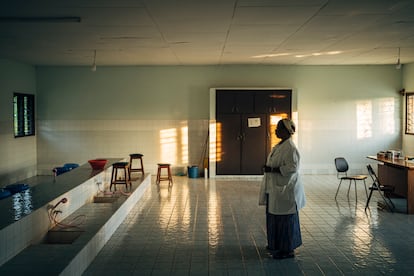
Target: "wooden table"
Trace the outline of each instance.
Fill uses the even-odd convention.
[[[394,194],[403,197],[407,199],[407,214],[414,214],[414,161],[410,161],[402,159],[389,159],[381,157],[373,156],[367,156],[367,158],[381,162],[378,165],[378,177],[381,184],[386,185],[390,185],[395,187]]]

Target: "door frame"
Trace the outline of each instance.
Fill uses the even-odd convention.
[[[261,178],[261,176],[253,175],[216,175],[216,90],[263,90],[264,92],[270,90],[284,90],[288,89],[292,91],[292,118],[297,126],[298,121],[297,100],[297,93],[296,89],[292,88],[282,87],[217,87],[209,89],[210,97],[210,102],[209,107],[210,111],[209,120],[209,169],[208,173],[210,178],[252,178],[256,179]],[[297,145],[298,131],[295,132],[294,139]]]

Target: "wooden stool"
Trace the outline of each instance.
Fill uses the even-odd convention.
[[[127,162],[117,162],[112,165],[112,173],[111,177],[110,192],[112,188],[112,185],[114,185],[114,189],[116,192],[116,184],[125,184],[127,190],[128,188],[128,184],[129,184],[131,188],[130,174],[129,169],[129,163]],[[123,179],[118,179],[118,171],[124,172],[123,173]]]
[[[130,166],[129,171],[130,169],[130,175],[133,172],[142,172],[142,175],[144,175],[144,170],[143,161],[142,156],[143,158],[143,154],[130,154],[130,163],[129,161]],[[133,164],[134,160],[139,160],[140,162],[140,167],[135,167],[134,169]]]
[[[167,180],[169,181],[169,185],[173,183],[172,177],[170,164],[166,163],[158,163],[157,179],[156,182],[158,184],[163,180]],[[167,169],[167,176],[161,176],[162,170],[163,169]]]

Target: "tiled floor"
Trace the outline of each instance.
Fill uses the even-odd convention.
[[[355,195],[351,189],[349,201],[346,196],[347,185],[343,185],[336,202],[334,197],[338,182],[335,176],[303,175],[308,202],[306,207],[300,211],[303,245],[297,249],[295,259],[276,260],[269,258],[265,248],[266,243],[264,207],[258,206],[259,181],[244,181],[189,179],[185,177],[175,177],[173,186],[169,191],[167,182],[161,182],[160,186],[152,184],[151,189],[130,213],[86,271],[84,275],[362,275],[409,275],[414,271],[414,215],[409,215],[378,210],[376,206],[377,196],[372,199],[368,212],[364,213],[365,193],[362,184],[358,189],[358,201],[355,200]]]

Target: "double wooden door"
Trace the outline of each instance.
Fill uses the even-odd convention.
[[[291,91],[289,90],[224,90],[216,90],[216,152],[216,175],[258,175],[262,174],[262,167],[265,163],[270,147],[270,139],[273,134],[271,130],[271,116],[274,114],[285,114],[284,117],[290,117],[291,111]]]
[[[216,161],[217,166],[216,170],[218,175],[237,175],[241,174],[250,175],[262,174],[261,168],[265,164],[266,156],[266,116],[263,114],[221,114],[217,120],[217,128],[220,134],[218,143],[220,148],[219,152],[220,160]],[[249,120],[260,121],[261,125],[253,127],[249,126]]]

